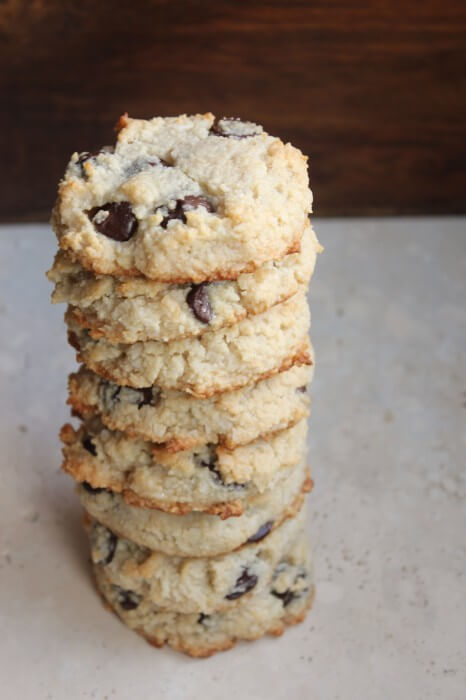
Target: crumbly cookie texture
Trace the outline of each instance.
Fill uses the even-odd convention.
[[[301,252],[284,256],[279,262],[269,261],[252,273],[241,274],[235,281],[225,281],[196,285],[178,285],[161,283],[141,278],[120,278],[98,275],[86,270],[61,250],[57,255],[53,267],[47,275],[55,284],[52,300],[56,303],[67,302],[70,306],[70,315],[77,324],[88,329],[92,338],[105,338],[111,342],[131,343],[150,340],[168,341],[197,335],[231,325],[248,316],[260,313],[292,296],[308,283],[314,268],[319,245],[312,230],[309,226],[303,237]]]
[[[299,539],[307,547],[301,538],[306,524],[307,509],[303,507],[295,518],[289,518],[267,536],[257,542],[252,542],[239,550],[219,557],[199,558],[188,558],[172,557],[139,546],[129,540],[120,538],[96,521],[88,520],[87,525],[91,549],[91,558],[96,568],[104,570],[106,578],[110,583],[149,601],[160,609],[188,613],[200,613],[209,614],[216,611],[231,609],[245,601],[250,596],[264,590],[270,583],[275,569],[296,544]]]
[[[86,511],[95,519],[118,535],[146,547],[173,556],[192,556],[207,557],[220,555],[240,547],[264,531],[268,532],[278,525],[288,517],[292,517],[301,507],[305,493],[313,486],[308,471],[303,462],[299,468],[293,468],[281,488],[268,492],[255,499],[254,504],[247,508],[241,516],[226,520],[212,514],[197,512],[193,512],[183,515],[178,515],[157,510],[128,505],[120,494],[100,489],[94,490],[87,484],[83,484],[78,487],[79,496]]]
[[[258,125],[217,119],[209,114],[138,120],[125,117],[120,120],[117,144],[95,153],[74,153],[60,185],[52,222],[61,248],[70,252],[85,267],[99,274],[122,275],[141,275],[164,282],[199,282],[218,279],[235,279],[240,273],[253,270],[266,261],[279,259],[287,253],[298,250],[312,202],[308,181],[306,159],[299,150],[269,135]]]
[[[314,591],[312,572],[304,536],[302,536],[276,566],[268,586],[247,598],[232,609],[208,613],[189,613],[171,612],[161,609],[147,597],[113,584],[102,567],[95,567],[95,576],[98,589],[110,607],[128,626],[136,631],[157,647],[167,644],[175,649],[197,657],[205,657],[232,647],[237,640],[255,640],[266,634],[281,635],[286,625],[302,621],[312,602]],[[253,581],[245,570],[236,590],[251,585]]]
[[[144,390],[122,387],[107,381],[83,367],[76,373],[69,375],[69,403],[75,413],[83,417],[100,416],[104,425],[111,429],[125,431],[128,435],[163,444],[166,449],[174,452],[209,443],[218,444],[230,449],[295,425],[300,420],[308,415],[310,403],[308,390],[314,369],[314,364],[293,367],[256,384],[251,384],[237,391],[217,394],[207,399],[198,399],[186,393],[160,389],[156,386]]]
[[[131,344],[113,344],[103,339],[95,340],[67,314],[66,319],[70,333],[69,338],[71,343],[78,351],[78,360],[103,377],[122,385],[143,388],[156,384],[163,389],[181,390],[199,397],[208,397],[218,392],[233,390],[272,375],[295,364],[310,364],[308,333],[310,316],[305,294],[299,293],[287,301],[273,307],[264,313],[244,319],[233,326],[196,337],[164,343],[157,341],[150,341]]]
[[[201,511],[225,518],[242,515],[245,509],[252,507],[257,499],[261,500],[275,489],[281,489],[293,468],[303,470],[297,465],[306,460],[306,443],[307,427],[305,418],[294,427],[276,434],[268,440],[262,438],[231,451],[218,446],[208,445],[181,452],[172,453],[149,442],[128,437],[125,433],[107,430],[97,418],[86,421],[76,432],[69,423],[62,428],[61,437],[64,444],[63,469],[79,482],[86,482],[93,488],[105,488],[121,494],[127,503],[180,515],[194,511]]]

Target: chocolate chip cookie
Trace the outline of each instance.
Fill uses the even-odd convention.
[[[237,278],[242,272],[251,272],[267,261],[279,259],[288,253],[298,250],[312,202],[308,181],[306,159],[299,150],[266,133],[259,125],[224,119],[217,120],[209,114],[140,120],[122,117],[116,144],[93,153],[73,154],[60,187],[52,223],[60,245],[85,267],[99,274],[114,275],[140,275],[163,282],[188,283]]]

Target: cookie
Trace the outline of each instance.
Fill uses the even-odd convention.
[[[264,590],[270,584],[274,571],[278,564],[291,550],[306,527],[306,508],[302,508],[295,518],[289,518],[267,536],[257,542],[252,542],[238,550],[218,557],[198,558],[171,557],[139,546],[129,540],[118,537],[96,521],[88,519],[86,523],[90,542],[92,561],[96,568],[104,570],[106,578],[110,583],[149,601],[160,609],[188,613],[200,613],[209,614],[215,611],[232,609],[252,595]]]
[[[76,414],[83,417],[99,416],[105,426],[111,429],[125,431],[128,435],[163,444],[166,449],[174,452],[209,443],[217,444],[231,449],[292,426],[308,415],[310,403],[308,388],[312,378],[314,366],[300,365],[279,373],[265,380],[233,392],[224,392],[207,399],[197,399],[186,393],[161,389],[156,386],[146,389],[134,389],[109,382],[83,367],[76,373],[70,374],[68,402]]]
[[[314,587],[306,540],[303,534],[296,543],[275,567],[270,583],[264,588],[252,594],[234,607],[210,613],[186,613],[170,611],[159,608],[150,598],[112,583],[102,567],[95,567],[95,577],[98,589],[109,606],[125,624],[139,633],[155,646],[160,647],[166,644],[177,650],[196,657],[207,657],[218,651],[230,649],[237,640],[255,640],[266,634],[281,635],[287,625],[297,623],[303,620],[313,600]],[[232,590],[232,595],[256,584],[254,575],[245,570]]]
[[[177,285],[160,283],[141,278],[116,278],[108,276],[98,276],[86,270],[62,251],[57,254],[53,268],[48,274],[50,280],[56,282],[52,299],[55,303],[66,302],[70,305],[70,316],[79,326],[88,329],[92,338],[104,338],[114,343],[132,343],[149,340],[168,341],[194,336],[235,324],[245,317],[261,313],[292,296],[307,284],[314,268],[318,243],[310,227],[303,237],[302,252],[286,256],[277,262],[269,261],[252,273],[245,273],[236,280],[194,285]]]
[[[122,275],[142,275],[159,281],[180,283],[237,278],[243,272],[249,272],[266,262],[298,250],[312,202],[308,181],[306,159],[299,150],[265,133],[261,126],[226,119],[218,120],[211,114],[137,120],[125,117],[120,120],[117,144],[94,153],[74,153],[60,185],[52,222],[61,248],[68,251],[85,267],[99,274]]]
[[[262,438],[232,451],[211,444],[180,452],[172,453],[149,442],[128,437],[125,433],[105,429],[98,419],[90,419],[75,431],[69,423],[61,431],[64,458],[63,469],[79,482],[86,482],[93,488],[105,488],[120,494],[127,503],[147,508],[153,508],[180,515],[198,510],[225,518],[242,515],[247,508],[251,508],[258,499],[262,500],[275,489],[281,489],[293,469],[304,470],[298,465],[306,461],[306,447],[307,427],[305,418],[292,428],[277,433],[268,440]]]
[[[244,319],[233,326],[196,337],[164,343],[157,341],[150,341],[131,344],[113,344],[103,339],[95,340],[72,320],[70,313],[66,315],[70,342],[78,351],[78,360],[98,374],[121,385],[144,388],[157,384],[160,388],[184,391],[199,397],[208,397],[218,392],[233,390],[268,377],[295,364],[310,364],[308,333],[310,316],[305,294],[298,293],[287,301],[273,307],[264,313]]]
[[[100,489],[93,489],[86,483],[79,485],[78,492],[82,503],[86,511],[95,519],[118,535],[148,548],[174,556],[194,556],[203,557],[220,555],[241,547],[249,540],[261,537],[266,534],[288,517],[292,517],[301,507],[305,493],[310,490],[312,483],[307,469],[302,462],[298,468],[292,469],[281,487],[256,498],[251,506],[247,508],[241,516],[228,519],[222,519],[216,515],[200,512],[192,512],[185,515],[178,515],[158,510],[128,505],[122,496],[111,491]]]

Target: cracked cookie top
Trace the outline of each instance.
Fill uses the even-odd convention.
[[[70,252],[84,267],[100,274],[143,276],[159,281],[183,283],[236,278],[242,272],[252,271],[265,262],[279,259],[288,253],[299,250],[301,237],[311,208],[312,196],[308,186],[306,159],[299,150],[267,134],[259,125],[228,119],[217,119],[211,114],[141,120],[121,117],[116,145],[93,153],[73,154],[62,181],[53,215],[53,224],[61,248]]]

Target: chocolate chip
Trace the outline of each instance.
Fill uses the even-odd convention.
[[[89,152],[85,151],[81,153],[80,153],[76,163],[81,166],[88,160],[98,155],[100,151],[93,152]]]
[[[82,441],[82,446],[93,456],[97,456],[97,449],[91,438],[87,435]]]
[[[92,159],[99,155],[103,151],[99,150],[94,152],[87,152],[85,151],[80,154],[76,162],[79,167],[80,165],[81,175],[87,178],[86,172],[84,168],[84,163],[91,159]]]
[[[167,215],[163,219],[160,224],[164,228],[166,228],[169,221],[172,220],[180,220],[185,224],[187,220],[185,215],[186,212],[194,210],[202,206],[207,209],[207,211],[212,213],[214,209],[212,205],[206,197],[200,196],[189,195],[181,199],[176,200],[175,208],[168,211]]]
[[[204,622],[205,621],[210,619],[210,615],[204,614],[205,613],[200,613],[197,620],[198,624],[203,624]]]
[[[208,468],[217,478],[217,479],[221,480],[221,476],[219,472],[216,467],[218,460],[215,448],[212,445],[208,446],[209,452],[207,459],[204,458],[196,460],[198,456],[195,452],[194,457],[196,462],[202,467]]]
[[[210,129],[210,133],[218,136],[230,138],[245,138],[254,136],[260,134],[260,129],[257,129],[257,126],[251,122],[244,122],[238,118],[228,118],[224,117],[221,119],[216,118]],[[243,127],[247,127],[244,130]]]
[[[296,391],[300,393],[306,393],[308,388],[307,385],[304,385],[297,388]]]
[[[308,591],[308,587],[299,587],[295,590],[287,589],[284,591],[276,591],[273,587],[270,591],[272,595],[278,598],[282,601],[284,607],[288,606],[293,600],[298,599],[306,592]],[[300,568],[296,574],[293,581],[295,587],[300,579],[306,579],[307,575],[304,569]],[[274,579],[283,571],[289,568],[289,565],[285,562],[281,562],[276,568],[274,574]]]
[[[153,397],[152,386],[147,388],[143,388],[137,391],[140,397],[137,404],[139,410],[142,406],[151,404]]]
[[[195,317],[202,323],[209,324],[213,317],[213,313],[207,289],[208,283],[200,283],[202,284],[193,285],[187,295],[186,300],[192,310]]]
[[[130,590],[125,590],[117,587],[118,595],[118,603],[123,610],[130,611],[136,609],[139,605],[142,599],[142,596]]]
[[[267,536],[273,527],[274,521],[268,521],[259,528],[255,534],[248,538],[247,542],[257,542],[261,540]]]
[[[217,482],[223,487],[230,490],[242,489],[246,488],[246,484],[239,483],[235,482],[225,483],[220,472],[217,467],[218,459],[215,447],[216,446],[210,445],[208,446],[209,452],[207,458],[199,458],[199,454],[194,454],[195,463],[201,467],[208,468],[215,480]]]
[[[121,242],[127,241],[135,234],[138,227],[138,222],[133,213],[132,208],[129,202],[124,201],[122,202],[111,202],[106,204],[101,207],[95,207],[87,212],[89,218],[92,222],[98,232],[114,240]],[[100,212],[107,213],[106,216],[100,214]]]
[[[271,591],[272,595],[282,600],[283,606],[285,607],[291,603],[295,598],[299,597],[297,594],[290,590],[287,590],[283,592],[278,593],[280,592],[275,591],[272,589]]]
[[[115,534],[103,526],[99,525],[98,528],[98,549],[104,550],[100,559],[93,559],[95,564],[98,564],[104,566],[108,565],[113,560],[118,540]]]
[[[152,167],[160,165],[167,167],[171,167],[165,161],[154,156],[153,158],[147,158],[141,157],[137,158],[125,169],[124,173],[127,178],[129,178]]]
[[[135,405],[139,409],[146,405],[156,406],[159,403],[161,395],[161,390],[155,386],[139,389],[134,389],[127,387],[122,387],[109,382],[102,382],[99,391],[101,400],[104,406],[104,410],[110,411],[114,410],[115,405],[121,402],[131,405]]]
[[[245,568],[235,583],[233,589],[230,593],[224,597],[229,600],[234,600],[240,597],[251,590],[257,585],[258,579],[256,575],[250,573],[249,569]]]
[[[82,484],[81,484],[85,491],[92,495],[99,494],[103,492],[107,491],[107,489],[99,487],[97,488],[92,487],[87,481],[83,481]]]
[[[99,155],[103,153],[110,153],[114,151],[114,146],[106,146],[94,152],[89,152],[85,151],[80,154],[76,162],[76,164],[80,166],[82,177],[88,177],[84,168],[84,163],[91,159],[95,158]]]

